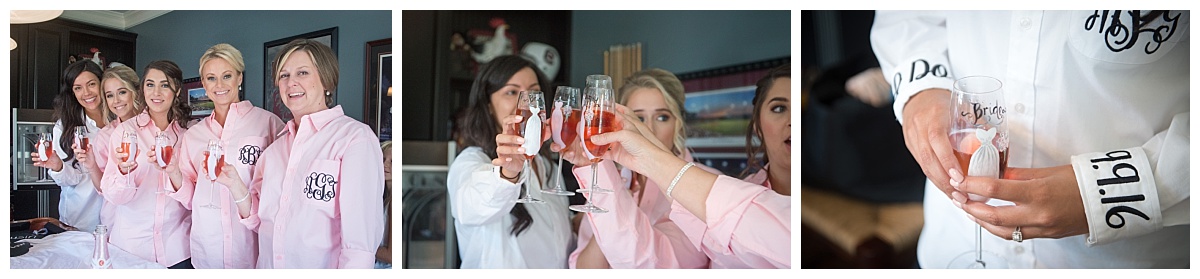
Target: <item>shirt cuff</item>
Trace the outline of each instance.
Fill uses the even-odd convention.
[[[894,99],[893,106],[896,119],[902,122],[903,110],[908,100],[914,95],[924,90],[934,88],[951,89],[953,84],[953,78],[949,74],[948,60],[944,53],[930,52],[912,56],[884,74],[891,86]]]
[[[748,183],[722,174],[714,183],[706,203],[706,209],[708,233],[708,238],[716,242],[717,246],[727,250],[730,246],[733,235],[739,223],[756,196],[769,189],[765,187]],[[725,254],[733,251],[720,251]]]
[[[1153,171],[1143,150],[1134,148],[1072,156],[1072,163],[1081,195],[1088,224],[1087,244],[1090,246],[1109,243],[1119,240],[1147,234],[1162,229],[1162,211],[1160,207]]]

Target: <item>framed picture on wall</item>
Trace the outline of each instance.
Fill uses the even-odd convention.
[[[281,118],[285,122],[289,121],[293,118],[290,112],[283,103],[279,93],[279,89],[275,86],[274,79],[272,75],[275,65],[271,64],[284,45],[296,39],[306,38],[315,40],[330,47],[336,56],[338,52],[338,27],[330,28],[306,33],[275,40],[264,43],[264,72],[263,77],[264,93],[263,108],[273,113]],[[338,102],[336,93],[334,96],[334,103]]]
[[[205,90],[202,85],[199,77],[194,77],[183,80],[182,90],[188,95],[188,103],[192,109],[191,115],[191,119],[198,119],[206,117],[212,113],[214,108],[214,104],[208,97]]]
[[[381,141],[387,141],[392,139],[391,115],[392,111],[392,63],[391,38],[368,42],[366,46],[365,68],[365,86],[366,92],[364,100],[364,120],[373,130]]]

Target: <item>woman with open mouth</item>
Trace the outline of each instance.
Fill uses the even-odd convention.
[[[159,59],[148,64],[144,72],[142,88],[146,109],[131,119],[120,124],[109,138],[110,146],[102,148],[114,148],[114,154],[110,157],[101,183],[105,199],[115,205],[115,218],[109,243],[142,258],[174,269],[191,268],[189,243],[191,223],[190,214],[181,197],[168,195],[166,188],[171,187],[167,173],[158,164],[155,150],[156,138],[165,137],[171,148],[178,148],[178,138],[184,134],[190,111],[182,91],[182,72],[174,62]]]
[[[673,200],[671,217],[692,243],[710,258],[713,268],[790,268],[791,243],[790,156],[790,66],[786,65],[771,70],[759,81],[755,96],[750,135],[760,137],[766,148],[765,158],[771,165],[744,180],[693,168],[693,163],[688,162],[665,150],[663,145],[629,108],[618,106],[623,123],[623,130],[592,136],[591,140],[597,144],[616,144],[601,158],[614,161],[636,172],[646,175],[668,198]],[[749,139],[750,162],[755,162],[757,149]]]
[[[107,124],[93,135],[89,136],[89,143],[82,145],[74,145],[73,150],[77,159],[86,171],[91,182],[98,193],[102,193],[101,183],[104,170],[112,153],[111,149],[103,147],[114,146],[109,143],[111,135],[122,122],[130,119],[137,115],[145,106],[140,86],[138,86],[139,78],[133,69],[123,65],[110,68],[104,72],[100,85],[102,94],[101,105],[107,108],[103,113],[102,119],[106,120]],[[100,213],[100,222],[112,228],[116,205],[106,201],[102,205]]]
[[[193,265],[197,268],[254,268],[257,259],[256,234],[249,228],[239,223],[250,216],[258,200],[249,197],[258,194],[258,188],[226,188],[235,179],[246,185],[252,185],[251,181],[262,178],[253,171],[263,150],[275,140],[278,133],[283,130],[283,123],[278,116],[239,98],[245,65],[241,52],[229,44],[222,43],[210,47],[200,58],[199,76],[206,95],[214,103],[213,113],[188,129],[183,136],[177,158],[164,168],[170,179],[171,187],[167,189],[171,196],[176,196],[190,209],[193,224],[190,243]],[[215,140],[223,149],[224,160],[215,163],[211,174],[205,163],[208,144]]]
[[[54,126],[51,144],[54,154],[41,158],[39,152],[32,152],[33,166],[48,168],[50,176],[61,189],[59,205],[59,221],[82,230],[91,231],[100,223],[103,198],[98,194],[87,170],[87,164],[81,164],[73,153],[77,127],[84,127],[89,138],[93,137],[108,122],[104,120],[99,78],[102,74],[100,66],[90,61],[86,60],[71,64],[64,70],[61,89],[54,102],[54,117],[56,121]],[[37,149],[47,148],[38,144]]]
[[[287,123],[277,139],[264,151],[254,170],[257,177],[247,184],[240,179],[219,180],[235,194],[249,193],[250,204],[256,204],[241,222],[258,233],[258,259],[255,268],[374,268],[376,252],[384,234],[384,212],[383,205],[384,177],[383,156],[378,139],[370,127],[347,116],[334,101],[338,80],[338,64],[336,56],[328,46],[313,40],[299,39],[284,45],[271,65],[280,96],[295,118]],[[239,214],[244,209],[244,205],[238,205]],[[259,189],[256,195],[248,189]]]

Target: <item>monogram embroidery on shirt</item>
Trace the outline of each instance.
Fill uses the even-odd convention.
[[[328,202],[336,196],[335,187],[338,182],[335,180],[333,175],[322,173],[313,172],[305,178],[306,187],[303,190],[307,197],[308,198]]]
[[[1144,15],[1140,10],[1127,11],[1123,12],[1119,10],[1110,11],[1106,10],[1102,11],[1096,11],[1085,19],[1084,27],[1088,32],[1094,29],[1102,35],[1107,47],[1113,52],[1120,52],[1132,48],[1143,37],[1149,37],[1149,41],[1145,45],[1144,50],[1145,54],[1152,54],[1158,50],[1161,45],[1172,37],[1177,28],[1178,20],[1183,13],[1177,12],[1172,16],[1171,11],[1151,11]],[[1156,26],[1151,26],[1151,23],[1155,23],[1160,17],[1162,21]],[[1149,32],[1148,36],[1141,34]]]
[[[253,145],[246,145],[239,149],[239,160],[245,165],[255,165],[262,152],[261,148],[257,146]]]

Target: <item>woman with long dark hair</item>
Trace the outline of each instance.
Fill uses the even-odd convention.
[[[86,165],[82,165],[76,160],[74,151],[75,133],[77,127],[85,127],[87,137],[92,137],[108,123],[103,114],[103,99],[100,89],[101,68],[89,60],[74,62],[64,70],[61,89],[54,102],[54,121],[52,144],[55,156],[50,156],[44,162],[37,152],[32,153],[34,166],[48,168],[50,176],[61,189],[59,205],[59,220],[64,223],[91,232],[100,221],[100,213],[103,202],[102,197],[98,194]]]
[[[458,134],[466,147],[455,159],[449,170],[447,184],[463,268],[565,268],[567,264],[568,247],[572,239],[567,197],[544,195],[537,190],[560,174],[553,171],[554,163],[542,155],[536,156],[530,167],[531,173],[522,172],[525,156],[515,156],[519,145],[527,140],[545,142],[549,137],[520,138],[507,128],[520,121],[518,116],[513,114],[520,92],[550,90],[549,84],[534,64],[517,56],[503,56],[494,59],[480,68],[471,88],[467,107],[457,120]],[[546,202],[541,204],[523,204],[515,202],[522,192],[528,192],[534,198]],[[531,187],[533,191],[523,191],[523,187]]]
[[[145,69],[142,84],[142,90],[146,108],[142,113],[127,121],[121,123],[109,138],[115,152],[109,159],[102,182],[103,193],[106,199],[116,205],[116,217],[110,238],[110,243],[142,258],[172,268],[192,268],[190,261],[189,238],[191,223],[190,213],[178,196],[169,196],[165,189],[171,185],[166,174],[152,156],[157,136],[165,136],[175,150],[179,147],[179,140],[186,130],[185,126],[190,116],[190,108],[186,103],[187,97],[182,89],[182,72],[173,61],[160,60],[151,62]],[[123,142],[129,142],[128,149]]]

